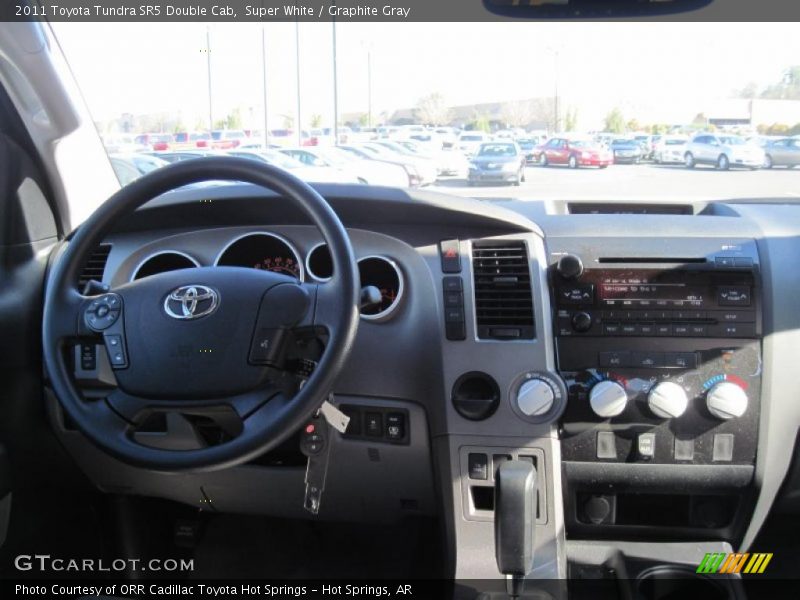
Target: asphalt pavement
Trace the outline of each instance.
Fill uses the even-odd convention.
[[[524,200],[585,200],[700,201],[746,198],[800,199],[800,167],[794,169],[778,168],[756,171],[733,169],[729,171],[719,171],[710,167],[699,167],[688,169],[681,165],[659,165],[643,163],[638,165],[612,165],[606,169],[584,168],[575,170],[558,166],[545,167],[533,166],[526,168],[525,181],[519,187],[508,185],[488,185],[468,186],[465,176],[442,178],[431,188],[460,195],[482,198],[512,198]]]

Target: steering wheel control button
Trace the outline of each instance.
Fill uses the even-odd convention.
[[[122,302],[118,295],[112,293],[105,294],[91,301],[86,310],[84,316],[84,321],[87,327],[92,330],[98,332],[104,331],[113,325],[117,320],[120,314]]]
[[[596,458],[603,460],[616,460],[617,458],[616,440],[613,432],[607,431],[598,431],[596,439]]]
[[[638,435],[637,440],[637,449],[639,457],[645,460],[649,460],[653,458],[655,454],[655,433],[643,433]]]
[[[470,479],[479,480],[488,480],[488,457],[486,454],[478,453],[470,453],[468,456],[468,471]]]
[[[128,367],[127,357],[123,335],[113,334],[106,334],[104,337],[106,349],[109,357],[109,360],[113,368],[118,369]]]
[[[715,434],[713,440],[712,460],[715,462],[729,462],[733,460],[734,438],[734,434]]]
[[[453,276],[443,277],[442,283],[445,318],[445,329],[446,339],[453,341],[461,341],[466,339],[465,315],[463,289],[463,282],[461,277]]]
[[[286,335],[286,330],[282,328],[259,328],[254,337],[251,346],[249,360],[250,364],[269,366],[279,366],[282,354],[283,342]]]
[[[462,269],[461,265],[460,244],[459,239],[455,239],[451,240],[444,240],[440,242],[441,267],[443,273],[460,273]]]

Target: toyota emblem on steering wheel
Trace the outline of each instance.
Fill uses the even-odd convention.
[[[180,320],[189,320],[199,318],[213,313],[219,305],[219,293],[208,286],[200,285],[186,285],[173,290],[166,298],[164,304],[164,309],[168,316]]]

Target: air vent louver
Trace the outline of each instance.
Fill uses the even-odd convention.
[[[105,268],[111,249],[111,244],[100,244],[94,252],[89,257],[80,273],[78,283],[78,289],[81,291],[90,280],[95,280],[102,283]]]
[[[476,317],[478,337],[482,339],[532,339],[534,335],[533,307],[530,274],[526,246],[522,241],[493,241],[473,243],[473,267]]]

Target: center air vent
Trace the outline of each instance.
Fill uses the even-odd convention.
[[[493,241],[473,243],[473,264],[476,318],[478,337],[482,339],[532,339],[534,335],[533,307],[530,274],[526,246],[522,241]]]
[[[106,264],[111,248],[111,244],[100,244],[87,260],[83,268],[80,273],[78,283],[78,288],[81,292],[87,283],[91,280],[102,282]]]

